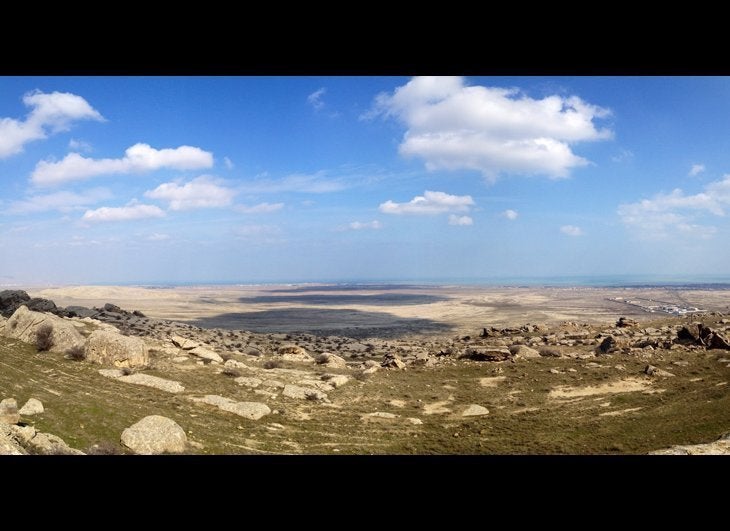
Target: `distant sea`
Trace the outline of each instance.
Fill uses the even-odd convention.
[[[730,289],[730,276],[713,276],[705,275],[683,276],[639,275],[594,275],[590,276],[563,276],[541,277],[517,276],[513,277],[457,278],[397,279],[306,280],[234,281],[151,282],[140,281],[136,282],[117,282],[93,283],[93,285],[116,286],[138,286],[154,288],[164,288],[210,286],[240,286],[244,287],[267,286],[308,286],[324,284],[352,289],[373,289],[377,288],[390,289],[419,286],[430,287],[444,286],[515,287],[629,287],[637,288],[648,287],[661,287],[691,289]]]

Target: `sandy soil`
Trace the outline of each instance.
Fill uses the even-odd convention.
[[[129,310],[140,310],[150,317],[185,321],[199,326],[283,333],[302,331],[361,336],[450,335],[473,332],[483,327],[535,323],[554,324],[567,320],[593,323],[611,323],[620,315],[648,321],[658,316],[610,299],[616,297],[644,297],[679,303],[690,303],[709,310],[728,311],[728,290],[685,290],[658,288],[585,288],[378,286],[308,285],[214,286],[162,288],[105,286],[77,286],[27,290],[31,295],[53,299],[59,306],[78,305],[91,307],[110,302]]]

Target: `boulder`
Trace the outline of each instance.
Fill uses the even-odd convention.
[[[512,345],[508,350],[515,356],[519,356],[525,358],[540,358],[540,353],[536,350],[531,348],[524,345]]]
[[[281,395],[291,398],[297,399],[318,401],[327,399],[326,393],[313,388],[296,386],[296,385],[289,384],[284,387]]]
[[[330,353],[324,353],[319,356],[316,359],[317,364],[327,368],[347,368],[347,364],[345,359],[337,355]]]
[[[328,374],[322,375],[322,379],[326,381],[334,387],[334,388],[338,388],[346,384],[350,379],[347,375]]]
[[[464,357],[476,361],[504,361],[512,358],[512,355],[509,349],[501,347],[488,347],[471,347],[467,348]]]
[[[472,416],[483,416],[489,414],[489,410],[481,405],[471,404],[464,411],[461,416],[465,417]]]
[[[198,346],[188,351],[191,354],[204,360],[207,360],[212,362],[223,363],[224,361],[220,355],[215,352],[202,346]]]
[[[618,348],[618,344],[616,340],[613,336],[608,336],[604,338],[596,350],[596,353],[601,354],[606,354],[610,353],[614,351]]]
[[[47,299],[41,298],[33,298],[23,304],[32,311],[57,313],[58,309],[56,305],[53,301]]]
[[[10,317],[17,309],[22,304],[30,300],[31,298],[25,291],[19,290],[4,290],[0,292],[0,314],[5,317]]]
[[[18,411],[17,403],[14,398],[8,398],[0,401],[0,424],[12,425],[17,424],[20,420],[20,415]]]
[[[315,361],[304,348],[296,345],[286,345],[279,348],[277,352],[281,359],[286,361],[310,363]]]
[[[264,416],[270,414],[271,410],[266,404],[255,402],[237,402],[231,399],[217,395],[207,395],[202,398],[193,400],[215,406],[221,410],[232,413],[251,420],[258,420]]]
[[[77,330],[72,322],[50,314],[32,311],[25,306],[20,306],[7,321],[2,332],[4,336],[20,340],[35,345],[37,332],[40,327],[47,324],[53,328],[50,338],[51,346],[49,350],[59,352],[63,352],[73,347],[82,346],[84,342],[84,338]]]
[[[136,373],[137,374],[125,375],[117,378],[120,382],[128,383],[150,387],[163,391],[171,393],[179,393],[184,391],[186,389],[179,382],[166,379],[151,375]]]
[[[148,349],[143,340],[137,337],[126,336],[107,330],[95,330],[88,338],[85,349],[87,360],[100,364],[118,367],[143,367],[149,363],[149,356]]]
[[[177,347],[184,350],[191,350],[199,346],[199,343],[196,342],[178,335],[173,335],[169,340]]]
[[[187,442],[185,431],[173,420],[163,416],[151,415],[144,418],[122,432],[121,437],[121,443],[135,453],[145,455],[153,455],[165,453],[181,453],[185,451]]]
[[[664,370],[658,368],[652,365],[647,365],[645,369],[644,368],[644,373],[649,376],[670,377],[674,377],[674,374]]]
[[[616,327],[620,328],[637,326],[638,322],[632,319],[624,317],[620,317],[616,323]]]
[[[118,306],[110,303],[106,303],[103,307],[103,310],[107,312],[120,313],[124,313],[122,309]]]
[[[69,306],[64,309],[66,316],[70,317],[91,318],[95,317],[98,312],[94,310],[81,306]]]
[[[27,416],[39,414],[44,412],[44,408],[42,402],[39,400],[34,398],[30,398],[22,407],[19,412],[22,415]]]
[[[258,378],[252,377],[248,377],[240,376],[242,377],[237,377],[233,380],[239,385],[251,388],[256,388],[262,384],[262,380]]]
[[[386,353],[383,358],[381,365],[382,367],[390,369],[405,369],[406,365],[400,358],[397,354],[393,353]]]

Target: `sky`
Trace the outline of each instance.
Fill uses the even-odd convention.
[[[728,275],[730,258],[728,210],[730,206],[730,77],[479,77],[1,77],[0,88],[0,285],[39,284],[484,280],[509,277],[637,275],[671,277]]]

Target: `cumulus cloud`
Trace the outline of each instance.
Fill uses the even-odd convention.
[[[567,177],[571,169],[585,165],[590,162],[572,152],[571,145],[580,142],[602,140],[612,138],[612,130],[597,128],[593,120],[608,117],[611,111],[584,101],[576,96],[566,97],[555,95],[534,99],[513,88],[467,86],[462,77],[415,77],[392,93],[382,93],[376,97],[372,110],[362,116],[367,120],[379,115],[396,119],[408,127],[398,151],[404,156],[422,158],[428,170],[478,170],[490,181],[502,173],[527,174],[543,174],[553,178]]]
[[[572,225],[565,225],[560,228],[561,232],[567,235],[572,237],[576,237],[584,235],[584,231],[580,227]]]
[[[705,171],[705,169],[706,169],[704,164],[693,164],[688,174],[688,175],[693,177],[696,176]]]
[[[21,201],[16,201],[10,204],[7,210],[8,214],[21,214],[36,213],[55,210],[62,212],[67,212],[88,206],[103,200],[110,199],[112,196],[108,189],[98,188],[78,193],[66,191],[62,191],[49,194],[45,194],[33,195]]]
[[[220,184],[220,182],[209,176],[200,176],[184,184],[176,182],[163,183],[153,190],[147,191],[143,194],[148,198],[162,200],[169,202],[169,209],[174,211],[204,208],[219,208],[229,206],[237,192]]]
[[[518,215],[519,215],[517,211],[510,209],[506,209],[502,214],[502,216],[509,220],[513,220],[517,219]]]
[[[245,214],[251,214],[268,213],[275,212],[282,209],[284,207],[284,203],[271,203],[263,202],[258,204],[250,206],[244,205],[238,205],[233,209],[239,212]]]
[[[24,121],[10,118],[0,118],[0,160],[21,152],[26,143],[45,138],[50,134],[67,131],[75,121],[88,120],[104,121],[102,115],[92,107],[83,97],[69,93],[55,92],[47,94],[37,90],[24,94],[22,103],[31,109]]]
[[[417,196],[407,203],[399,203],[389,200],[384,203],[380,204],[379,209],[382,213],[392,214],[434,215],[451,212],[467,212],[474,203],[472,197],[468,195],[463,196],[451,195],[443,192],[433,191],[425,191],[423,196]]]
[[[123,207],[102,207],[95,210],[87,210],[82,218],[83,221],[94,222],[129,221],[150,218],[159,218],[165,216],[165,212],[157,206],[137,203],[134,201]]]
[[[321,110],[325,105],[325,104],[322,98],[326,92],[326,88],[323,87],[308,95],[307,102],[317,111]]]
[[[374,221],[366,222],[354,221],[349,223],[345,228],[345,230],[378,230],[382,228],[382,223],[377,220],[372,220]]]
[[[450,214],[448,221],[449,225],[460,226],[469,226],[473,225],[473,219],[469,216],[458,216],[454,214]]]
[[[196,147],[183,145],[177,148],[156,149],[147,144],[138,143],[126,149],[124,157],[117,159],[94,159],[85,157],[77,153],[71,153],[58,162],[50,161],[39,161],[31,175],[31,181],[38,186],[52,186],[72,181],[82,180],[101,175],[137,173],[144,173],[164,168],[182,170],[189,170],[213,167],[213,154]]]
[[[692,195],[687,195],[680,189],[675,189],[669,193],[660,193],[649,199],[619,205],[617,212],[625,226],[640,238],[651,239],[664,239],[677,234],[690,234],[702,238],[710,238],[717,232],[716,227],[696,222],[709,215],[720,217],[725,216],[725,208],[730,205],[730,175],[725,175],[723,179],[709,183],[703,187],[703,191]]]

